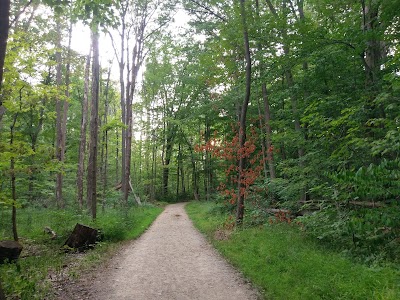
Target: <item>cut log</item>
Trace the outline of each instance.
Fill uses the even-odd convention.
[[[51,235],[51,239],[53,240],[57,238],[57,234],[49,227],[46,226],[44,229],[44,232],[50,235]]]
[[[73,231],[67,240],[64,244],[64,246],[66,246],[82,251],[86,249],[94,246],[97,240],[98,232],[96,229],[77,223]]]
[[[9,262],[15,261],[18,259],[21,252],[23,248],[21,244],[19,242],[8,240],[4,241],[0,241],[0,264],[2,264],[8,261]]]

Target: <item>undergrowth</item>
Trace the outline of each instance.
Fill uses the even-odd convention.
[[[186,208],[195,225],[207,236],[219,251],[223,255],[259,288],[263,291],[264,296],[269,299],[400,299],[400,280],[399,270],[394,265],[385,267],[371,267],[356,262],[342,255],[317,244],[296,226],[285,223],[250,226],[234,231],[229,235],[229,239],[219,240],[214,239],[216,230],[232,230],[232,222],[226,214],[213,203],[207,203],[191,202]]]
[[[24,248],[20,258],[17,263],[11,263],[0,265],[0,276],[8,299],[51,299],[53,293],[51,287],[51,281],[56,280],[60,273],[64,273],[67,266],[73,263],[73,267],[68,268],[68,276],[78,277],[81,269],[90,268],[97,264],[115,248],[115,243],[136,238],[145,231],[162,210],[160,207],[147,206],[143,207],[134,207],[126,210],[108,209],[104,212],[99,211],[97,219],[93,222],[88,215],[70,210],[65,211],[38,209],[19,209],[18,214],[18,225],[20,241]],[[77,254],[64,252],[60,249],[77,222],[99,229],[102,234],[102,241],[97,244],[94,249],[90,250],[82,257],[77,258]],[[3,210],[0,214],[0,240],[11,239],[10,212]],[[53,240],[44,232],[45,225],[57,232],[57,238]]]

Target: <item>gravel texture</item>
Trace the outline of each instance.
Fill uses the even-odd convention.
[[[164,211],[141,237],[124,248],[119,254],[112,258],[108,266],[99,271],[90,281],[85,283],[80,297],[73,297],[77,299],[94,299],[98,300],[123,299],[141,300],[164,299],[173,300],[194,299],[215,300],[219,299],[234,300],[259,299],[259,295],[256,290],[252,288],[250,284],[221,257],[195,228],[184,210],[184,204],[173,204],[166,207]]]

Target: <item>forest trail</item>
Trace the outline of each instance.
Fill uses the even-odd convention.
[[[163,212],[146,232],[137,240],[128,245],[125,249],[111,260],[109,266],[97,274],[91,283],[91,287],[86,285],[87,294],[75,299],[94,299],[98,300],[121,299],[150,300],[155,299],[180,300],[186,299],[190,300],[199,299],[209,300],[218,299],[234,300],[259,299],[258,293],[221,257],[195,228],[184,210],[184,204],[167,205]]]

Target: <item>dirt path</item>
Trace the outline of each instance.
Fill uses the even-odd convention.
[[[142,235],[139,239],[128,246],[117,256],[113,260],[103,273],[94,278],[89,295],[81,298],[101,300],[118,299],[131,299],[139,300],[164,299],[171,300],[176,299],[233,300],[258,299],[257,292],[253,290],[233,268],[224,261],[193,226],[184,209],[184,204],[174,204],[166,207],[164,212],[160,215],[147,232]]]

